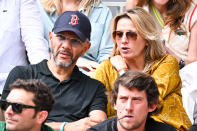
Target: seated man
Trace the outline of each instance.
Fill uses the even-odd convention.
[[[31,131],[54,131],[53,129],[43,124],[47,118],[48,114],[51,110],[54,102],[54,99],[50,90],[47,85],[46,85],[39,80],[35,80],[31,79],[27,80],[19,80],[19,79],[9,86],[11,90],[6,100],[1,100],[0,103],[1,109],[5,111],[4,113],[5,117],[5,122],[0,122],[0,127],[1,131]]]
[[[157,85],[152,77],[144,73],[137,71],[128,71],[117,79],[115,82],[114,87],[111,92],[110,97],[115,109],[118,117],[114,117],[96,125],[89,129],[88,131],[176,131],[176,130],[173,126],[163,123],[158,122],[153,119],[149,117],[150,113],[154,111],[157,107],[157,106],[159,99],[159,94],[158,90]]]
[[[25,79],[40,79],[51,88],[52,94],[54,95],[55,101],[53,108],[49,115],[47,119],[48,125],[52,126],[56,130],[64,130],[68,131],[71,130],[82,131],[106,119],[106,109],[107,99],[105,93],[105,88],[103,84],[96,80],[92,79],[79,71],[78,67],[76,66],[76,62],[79,57],[84,55],[90,46],[90,41],[91,26],[90,22],[87,17],[78,11],[68,11],[61,14],[56,21],[52,30],[52,32],[49,32],[49,38],[51,51],[51,55],[50,60],[44,60],[40,63],[34,65],[24,66],[18,66],[13,69],[10,73],[7,80],[3,91],[2,98],[5,100],[9,91],[8,85],[12,83],[18,78]]]

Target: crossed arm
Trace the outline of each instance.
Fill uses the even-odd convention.
[[[64,131],[85,131],[89,128],[99,123],[107,118],[106,113],[104,111],[98,110],[94,110],[90,112],[88,117],[86,117],[77,121],[65,123],[67,124],[64,126]],[[61,127],[62,122],[50,122],[48,123],[44,123],[50,126],[54,129],[56,130],[60,130],[60,125]]]

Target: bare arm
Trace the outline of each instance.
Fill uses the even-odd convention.
[[[49,59],[48,44],[46,40],[44,39],[44,35],[43,24],[41,20],[41,17],[37,3],[35,0],[21,0],[20,17],[21,31],[22,41],[24,42],[26,49],[29,62],[32,64],[38,63],[44,59]]]
[[[186,64],[189,64],[195,61],[197,61],[197,36],[196,38],[197,34],[197,22],[192,26],[191,30],[191,34],[189,40],[188,54],[186,58],[184,60]],[[178,56],[172,51],[167,47],[165,47],[166,50],[168,54],[169,54],[173,56],[177,59],[178,62],[182,59]]]
[[[192,62],[197,61],[197,22],[192,26],[191,31],[191,33],[189,43],[188,55],[186,59],[185,60],[186,64],[188,64]]]
[[[104,114],[106,113],[100,110],[94,110],[89,113],[89,117],[86,117],[77,121],[73,122],[68,122],[64,127],[64,131],[85,131],[92,126],[93,126],[99,123],[107,118],[106,114]],[[56,130],[60,130],[60,125],[61,127],[62,122],[52,122],[48,123],[45,123],[50,126],[54,129]]]

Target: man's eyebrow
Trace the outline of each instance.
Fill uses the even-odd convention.
[[[119,95],[119,97],[127,97],[129,96],[123,95]]]
[[[63,33],[61,32],[57,33],[55,34],[57,35],[63,35]]]
[[[140,96],[135,96],[131,99],[144,99],[144,97]]]

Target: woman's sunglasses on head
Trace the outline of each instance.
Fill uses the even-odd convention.
[[[121,31],[115,30],[117,31],[113,31],[113,37],[119,39],[121,39],[123,36],[125,34],[128,40],[133,39],[131,40],[136,40],[138,35],[137,34],[136,32],[130,31]]]
[[[19,114],[22,112],[23,108],[30,108],[37,109],[37,107],[35,106],[26,105],[18,103],[14,103],[8,102],[4,100],[0,100],[0,108],[5,111],[10,105],[11,105],[13,112]]]

